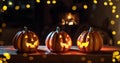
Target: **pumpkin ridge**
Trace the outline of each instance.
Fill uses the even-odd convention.
[[[46,38],[45,43],[49,50],[50,48],[50,47],[53,45],[49,43],[51,43],[50,37],[51,39],[51,35],[54,33],[52,32],[50,32]]]

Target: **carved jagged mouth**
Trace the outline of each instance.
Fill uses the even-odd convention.
[[[38,47],[38,40],[33,43],[26,42],[26,46],[32,48],[36,48],[37,45]]]

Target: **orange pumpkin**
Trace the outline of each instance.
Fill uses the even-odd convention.
[[[54,31],[50,32],[46,38],[45,42],[48,49],[52,52],[65,52],[69,50],[72,45],[72,41],[70,36],[64,31],[60,31],[60,28],[58,27],[57,26],[56,31]]]
[[[80,50],[80,51],[85,52],[96,52],[100,51],[101,47],[102,49],[103,43],[103,39],[99,32],[98,31],[94,31],[93,28],[90,27],[89,31],[83,31],[80,35],[77,40],[77,45]]]
[[[37,48],[39,44],[39,39],[35,33],[33,32],[28,30],[27,27],[23,27],[26,29],[18,32],[17,33],[14,37],[13,40],[13,44],[15,49],[18,49],[19,52],[33,52],[37,51]]]

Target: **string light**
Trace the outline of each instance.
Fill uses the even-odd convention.
[[[3,11],[6,11],[8,7],[5,5],[2,7]]]
[[[115,35],[116,35],[116,31],[112,31],[112,34]]]
[[[89,7],[85,4],[84,6],[83,4],[83,8],[86,9]]]
[[[112,20],[109,22],[113,25],[116,23],[114,22],[116,21]]]
[[[51,1],[48,0],[47,3],[47,4],[51,4]]]
[[[114,9],[113,8],[112,13],[115,13],[117,11]]]
[[[30,8],[31,7],[30,4],[26,4],[26,8]]]
[[[9,0],[8,5],[12,6],[10,5],[13,5],[13,3],[14,2],[10,1]]]
[[[115,17],[118,18],[119,18],[119,17],[118,13]]]
[[[73,4],[72,9],[74,12],[77,8],[77,6],[75,5],[74,6]]]
[[[97,0],[93,0],[93,3],[96,4],[99,2]]]
[[[18,4],[16,7],[15,5],[15,10],[19,10],[20,8],[20,6]]]
[[[106,2],[104,2],[104,5],[107,6],[109,4]]]
[[[112,9],[116,9],[117,7],[116,6],[112,6]]]
[[[56,4],[56,0],[53,0],[52,3],[55,4]]]
[[[109,2],[109,5],[112,6],[113,4],[113,2]]]
[[[36,0],[37,3],[40,3],[40,0]]]

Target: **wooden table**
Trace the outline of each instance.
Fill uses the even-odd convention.
[[[112,63],[113,56],[113,52],[116,51],[120,51],[120,48],[119,47],[109,46],[104,46],[101,50],[100,52],[94,53],[86,53],[80,52],[78,48],[76,47],[78,46],[72,46],[72,47],[68,52],[64,53],[55,53],[49,52],[49,50],[44,46],[40,46],[38,47],[38,51],[35,53],[17,53],[17,50],[14,49],[13,46],[0,46],[0,61],[10,63]],[[7,59],[5,55],[4,57],[4,53],[9,53],[10,55],[10,59]]]

